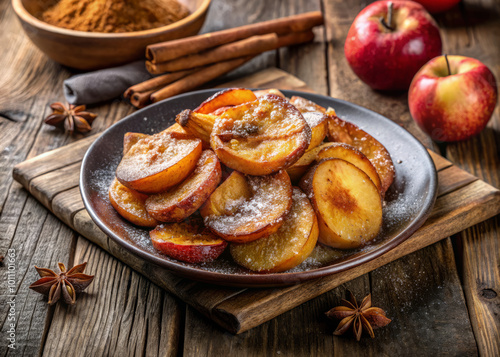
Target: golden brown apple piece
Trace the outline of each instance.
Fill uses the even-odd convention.
[[[230,88],[218,92],[206,100],[202,103],[195,109],[193,111],[197,113],[204,114],[208,114],[212,113],[221,108],[225,107],[229,107],[239,105],[256,100],[257,98],[255,94],[251,90],[242,88]]]
[[[329,108],[327,112],[329,116],[328,123],[328,138],[330,141],[341,142],[351,145],[363,153],[372,163],[376,169],[381,182],[381,191],[383,196],[394,180],[395,172],[394,166],[390,154],[383,145],[369,134],[353,124],[338,118],[334,110]]]
[[[358,248],[376,237],[382,225],[382,202],[379,190],[365,172],[347,161],[340,159],[324,159],[310,170],[302,179],[300,185],[310,198],[318,219],[320,235],[319,242],[332,247],[342,249]]]
[[[197,163],[194,171],[183,181],[179,184],[161,193],[150,195],[145,202],[145,206],[148,213],[153,217],[159,221],[166,222],[180,222],[192,214],[199,209],[217,187],[221,179],[221,167],[218,159],[212,150],[204,150]]]
[[[189,263],[203,263],[213,261],[223,252],[227,245],[226,241],[212,234],[209,230],[205,228],[201,222],[189,222],[165,224],[160,225],[150,232],[150,236],[153,246],[161,252],[175,259]]]
[[[164,132],[141,139],[131,147],[129,151],[125,154],[117,168],[116,173],[116,177],[123,185],[137,191],[144,193],[157,193],[174,186],[185,179],[194,169],[202,151],[202,144],[200,140],[187,135],[173,132],[169,133]]]
[[[347,144],[337,142],[333,142],[319,151],[316,156],[316,161],[321,161],[322,159],[335,158],[342,159],[351,163],[365,172],[375,185],[380,192],[381,190],[381,182],[378,174],[375,168],[371,162],[362,152]]]
[[[215,121],[217,117],[215,114],[207,114],[197,113],[191,110],[187,109],[184,110],[176,116],[176,120],[177,124],[187,132],[192,135],[202,140],[203,144],[203,148],[210,148],[210,137]]]
[[[145,139],[143,138],[149,137],[149,135],[141,133],[132,132],[128,132],[124,134],[123,149],[123,155],[124,155],[129,151],[131,147],[137,143],[140,139]]]
[[[306,151],[302,157],[295,163],[291,166],[286,169],[286,170],[289,175],[292,182],[298,182],[302,177],[310,168],[315,161],[318,153],[323,149],[333,144],[334,143],[327,143],[320,145]]]
[[[267,236],[277,231],[281,225],[292,204],[292,188],[290,180],[286,172],[281,171],[273,175],[265,176],[246,176],[238,172],[234,171],[221,186],[217,188],[200,210],[206,226],[210,228],[214,233],[228,241],[237,242],[247,242]]]
[[[300,158],[310,144],[311,131],[299,110],[284,99],[276,95],[268,94],[255,101],[228,109],[216,119],[211,135],[211,146],[223,164],[235,170],[251,175],[268,175],[290,166]]]
[[[109,189],[109,196],[110,202],[114,208],[123,218],[136,225],[146,227],[155,227],[159,222],[148,214],[145,208],[145,202],[148,196],[146,195],[130,189],[124,186],[115,178],[112,183]]]
[[[257,98],[264,96],[268,94],[274,94],[286,99],[285,95],[279,90],[274,88],[270,88],[272,89],[266,89],[258,90],[254,91],[254,95],[255,94]]]
[[[290,103],[297,107],[301,112],[319,112],[325,114],[327,110],[323,107],[309,100],[299,96],[292,96],[290,99]]]
[[[304,118],[310,127],[312,131],[311,141],[307,151],[321,144],[325,138],[327,133],[328,117],[325,113],[326,109],[322,107],[311,101],[298,96],[294,96],[290,99],[290,103],[296,107],[303,114]]]
[[[169,127],[162,132],[175,132],[183,134],[188,134],[188,132],[182,128],[183,127],[178,124],[179,123],[175,123]]]
[[[288,270],[302,263],[312,252],[316,244],[318,237],[318,222],[312,206],[304,193],[299,188],[295,187],[293,189],[292,207],[283,224],[278,231],[265,238],[242,244],[230,243],[230,251],[232,256],[236,263],[250,270],[265,273],[274,273]]]

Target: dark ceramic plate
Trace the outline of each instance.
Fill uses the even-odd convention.
[[[379,236],[367,246],[361,249],[345,251],[340,251],[320,246],[316,247],[313,253],[303,264],[286,273],[260,274],[249,272],[237,266],[226,252],[213,263],[198,265],[179,262],[155,251],[149,239],[148,230],[133,226],[117,214],[108,201],[107,191],[117,166],[122,156],[123,135],[130,131],[150,134],[158,132],[174,123],[175,115],[185,108],[194,108],[217,90],[203,90],[182,95],[161,102],[134,113],[107,129],[91,146],[84,157],[81,172],[80,188],[84,203],[93,220],[104,232],[127,250],[141,257],[147,261],[168,269],[182,276],[200,281],[218,284],[251,287],[287,285],[343,271],[368,261],[387,252],[405,240],[423,224],[430,212],[435,201],[437,186],[437,178],[434,164],[424,147],[408,132],[388,119],[374,112],[347,102],[319,95],[292,91],[283,91],[287,96],[300,95],[325,107],[332,106],[341,118],[356,124],[380,141],[388,150],[393,160],[396,170],[395,180],[386,195],[383,227]]]

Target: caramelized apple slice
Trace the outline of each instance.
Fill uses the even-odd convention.
[[[202,140],[204,148],[210,148],[210,137],[215,121],[217,117],[213,114],[203,114],[194,112],[191,110],[187,109],[184,110],[176,116],[176,121],[185,131],[194,136]]]
[[[256,100],[257,98],[255,94],[251,90],[247,89],[239,88],[229,88],[216,93],[212,96],[206,100],[195,109],[194,108],[194,112],[202,114],[210,114],[223,107],[229,107],[239,105]]]
[[[132,146],[136,144],[139,140],[143,139],[149,136],[149,135],[141,133],[132,132],[128,132],[124,134],[123,149],[123,155],[124,155],[129,151]]]
[[[366,173],[376,186],[379,191],[381,191],[381,182],[377,172],[375,168],[369,159],[361,152],[355,148],[347,144],[341,143],[329,143],[330,145],[321,149],[316,156],[316,161],[320,161],[323,159],[331,158],[335,158],[342,159],[351,163]]]
[[[117,179],[124,185],[134,190],[145,193],[157,193],[174,186],[185,179],[194,169],[201,154],[202,148],[201,140],[192,138],[191,136],[174,132],[168,133],[163,132],[158,134],[141,139],[135,144],[130,149],[124,156],[117,168],[116,173]]]
[[[190,222],[167,224],[160,225],[150,232],[150,236],[153,246],[161,252],[175,259],[189,263],[203,263],[213,261],[223,252],[227,245],[227,242],[211,233],[208,229],[204,228],[202,222]]]
[[[328,139],[331,141],[342,142],[351,145],[363,153],[372,163],[376,169],[381,182],[381,191],[383,196],[394,180],[395,170],[390,154],[383,145],[370,135],[355,125],[337,117],[335,111],[329,107],[327,114],[329,114],[328,125]]]
[[[200,210],[201,214],[205,221],[205,225],[211,229],[214,233],[229,241],[236,242],[247,242],[267,236],[277,231],[281,225],[292,204],[292,188],[290,180],[285,171],[281,171],[273,175],[265,176],[245,176],[235,170],[222,185],[217,188]]]
[[[117,212],[124,218],[135,225],[147,227],[155,227],[159,222],[148,214],[145,208],[145,202],[148,196],[128,188],[123,185],[115,178],[112,183],[109,189],[109,196],[110,202]]]
[[[352,164],[341,159],[324,159],[310,170],[302,179],[300,185],[310,198],[318,219],[320,235],[319,241],[324,244],[335,248],[346,249],[356,248],[362,246],[377,236],[382,224],[382,202],[379,190],[365,172]]]
[[[170,132],[174,132],[184,134],[188,134],[188,132],[182,128],[183,127],[178,124],[179,123],[175,123],[163,131],[168,133]]]
[[[315,161],[318,153],[323,149],[333,144],[334,143],[325,143],[325,144],[318,146],[308,150],[304,154],[300,159],[286,170],[289,175],[292,182],[298,182],[302,177],[309,169]]]
[[[223,164],[235,170],[251,175],[267,175],[292,165],[301,157],[310,143],[311,131],[301,113],[292,105],[284,99],[276,95],[268,94],[255,101],[228,109],[217,118],[211,134],[211,146]]]
[[[257,98],[259,98],[268,94],[272,94],[277,95],[283,98],[284,99],[286,99],[285,95],[279,90],[274,88],[270,88],[272,89],[266,89],[258,90],[254,91],[254,95],[255,94]]]
[[[200,157],[193,172],[182,182],[178,185],[166,191],[149,196],[146,201],[145,206],[148,213],[153,217],[159,221],[166,222],[180,222],[195,212],[208,198],[217,187],[221,178],[221,167],[218,159],[212,150],[205,150]]]
[[[240,265],[251,270],[264,273],[272,273],[286,271],[302,263],[312,252],[316,244],[318,237],[318,224],[316,216],[312,207],[305,194],[299,189],[295,187],[293,189],[292,207],[283,224],[277,232],[270,235],[269,237],[243,244],[230,243],[230,251],[233,259]]]
[[[290,103],[297,107],[301,112],[319,112],[325,114],[327,110],[323,107],[309,100],[299,96],[292,96],[290,99]]]
[[[311,141],[307,151],[321,144],[325,138],[327,133],[328,117],[325,113],[326,109],[318,105],[313,102],[301,97],[294,96],[290,99],[290,103],[294,105],[303,114],[304,118],[310,127],[312,131]]]

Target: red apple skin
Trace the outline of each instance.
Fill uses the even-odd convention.
[[[412,116],[421,129],[429,135],[433,140],[447,142],[465,140],[477,134],[485,128],[496,106],[498,91],[495,77],[488,67],[476,59],[460,56],[448,56],[452,75],[448,75],[448,70],[444,56],[440,56],[433,59],[423,66],[415,76],[411,84],[408,95],[409,107]]]
[[[413,0],[424,6],[425,9],[431,13],[438,13],[446,11],[452,8],[460,2],[460,0]]]
[[[352,24],[348,33],[344,48],[346,58],[351,68],[360,79],[374,89],[381,90],[407,90],[415,73],[429,60],[441,54],[442,44],[439,29],[429,13],[419,4],[412,1],[401,1],[393,0],[393,32],[387,29],[380,23],[380,18],[384,17],[387,22],[388,5],[389,1],[377,1],[368,6],[359,13]]]

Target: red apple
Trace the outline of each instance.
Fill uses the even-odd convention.
[[[162,253],[181,261],[189,263],[201,263],[213,261],[223,252],[227,245],[227,242],[213,234],[201,224],[186,221],[181,223],[164,224],[157,226],[154,230],[150,231],[150,236],[153,246]]]
[[[438,13],[446,11],[450,9],[460,2],[460,0],[413,0],[423,5],[426,9],[428,11],[431,13]]]
[[[361,11],[355,19],[348,33],[344,49],[347,60],[352,69],[360,79],[374,89],[383,90],[407,90],[414,75],[427,61],[441,54],[442,44],[439,29],[429,13],[419,4],[412,1],[398,1],[376,1]]]
[[[423,131],[427,133],[432,139],[439,141],[457,141],[467,139],[483,130],[492,114],[497,103],[497,84],[494,76],[487,66],[475,59],[461,56],[447,56],[449,64],[449,69],[445,56],[440,56],[433,59],[423,66],[415,76],[410,86],[408,98],[410,111],[413,118]]]

